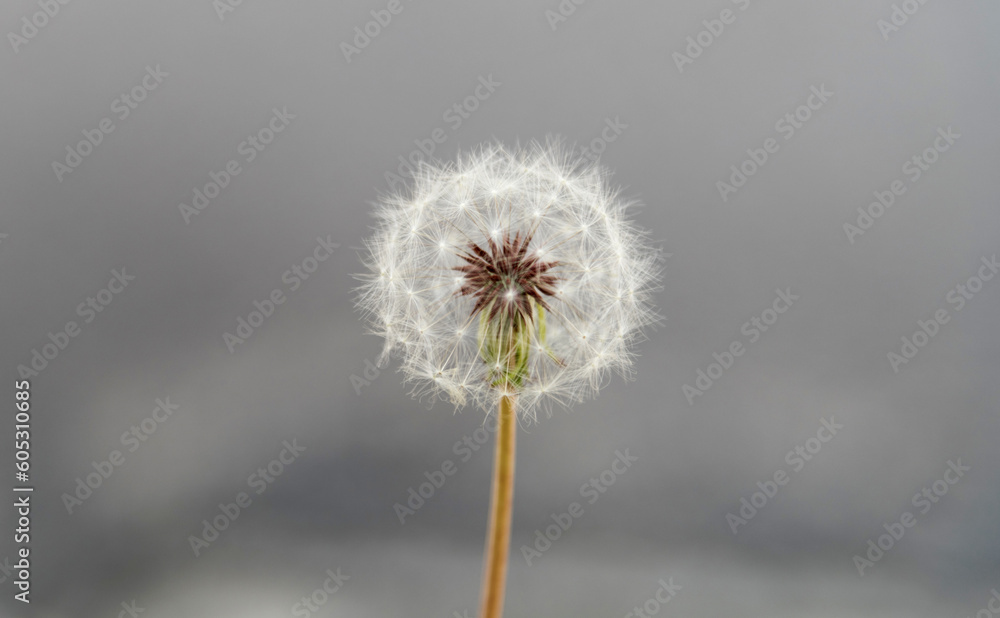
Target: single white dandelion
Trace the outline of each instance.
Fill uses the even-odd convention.
[[[630,204],[608,185],[606,171],[551,142],[513,149],[490,143],[450,164],[421,163],[408,193],[381,197],[375,213],[380,225],[368,244],[358,303],[373,331],[385,339],[380,365],[398,355],[400,368],[417,395],[446,399],[458,406],[473,404],[487,411],[496,410],[502,397],[516,394],[519,415],[534,419],[538,410],[583,400],[597,393],[612,372],[630,376],[635,342],[657,317],[650,300],[658,275],[658,255],[626,215]]]
[[[629,204],[607,185],[607,172],[550,142],[510,150],[492,143],[450,164],[420,164],[409,193],[382,196],[375,213],[380,225],[369,241],[358,302],[373,331],[385,339],[380,365],[396,354],[415,394],[446,399],[459,406],[471,403],[499,413],[490,516],[483,576],[481,618],[501,618],[512,518],[516,415],[534,419],[539,408],[570,404],[597,393],[610,372],[630,375],[634,344],[645,327],[657,319],[650,300],[658,274],[657,255],[625,215]]]

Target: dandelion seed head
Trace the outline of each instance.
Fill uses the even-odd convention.
[[[377,229],[368,240],[357,303],[372,331],[385,339],[380,364],[395,356],[415,395],[445,399],[457,406],[472,404],[494,412],[501,397],[515,390],[518,414],[525,418],[595,396],[612,372],[630,377],[633,357],[629,347],[641,338],[642,329],[659,319],[650,300],[660,272],[655,252],[647,243],[645,234],[630,223],[626,212],[631,204],[607,184],[608,172],[551,142],[509,149],[499,144],[487,144],[448,163],[422,163],[407,192],[382,197],[376,207]],[[517,380],[498,387],[496,376],[510,373],[510,360],[487,356],[483,351],[482,324],[517,324],[505,337],[524,336]]]

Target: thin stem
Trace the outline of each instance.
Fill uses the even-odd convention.
[[[513,496],[516,444],[516,432],[515,399],[510,396],[503,396],[500,403],[490,514],[487,534],[480,618],[501,618],[502,614],[509,552]]]

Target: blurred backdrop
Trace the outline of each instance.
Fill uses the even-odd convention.
[[[598,398],[521,428],[507,616],[983,616],[1000,614],[999,328],[998,213],[1000,10],[994,2],[845,1],[839,3],[519,1],[492,4],[425,0],[275,3],[258,1],[86,2],[20,0],[3,4],[0,236],[3,401],[13,412],[16,379],[29,375],[32,400],[32,604],[16,603],[12,571],[1,569],[2,616],[68,617],[475,616],[493,449],[483,411],[412,400],[394,365],[374,367],[382,342],[364,332],[352,301],[361,243],[372,227],[371,201],[406,178],[406,159],[444,158],[491,139],[512,143],[556,134],[609,167],[663,256],[662,323],[639,347],[636,381],[611,380]],[[4,510],[0,565],[16,563],[15,509]],[[13,462],[13,413],[5,415],[0,452],[6,470]],[[603,474],[619,456],[631,462],[622,474]],[[561,517],[575,501],[583,510],[577,519]]]

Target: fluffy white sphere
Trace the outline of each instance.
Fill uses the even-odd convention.
[[[420,164],[409,193],[382,196],[376,208],[377,231],[367,242],[366,268],[357,300],[373,332],[386,339],[380,365],[396,355],[415,395],[446,399],[458,406],[472,403],[492,412],[508,390],[495,386],[495,374],[482,353],[481,315],[489,308],[477,309],[483,293],[491,292],[495,308],[518,302],[535,309],[526,326],[529,350],[524,379],[517,384],[517,410],[522,417],[534,418],[539,408],[550,409],[552,402],[564,405],[595,395],[612,370],[630,377],[632,347],[644,328],[658,319],[650,301],[659,273],[658,254],[625,216],[629,204],[607,185],[607,172],[551,142],[510,149],[490,143],[450,164]],[[506,246],[509,253],[495,261],[502,270],[520,259],[522,279],[481,272],[480,280],[472,280],[474,247],[483,248],[483,267]],[[469,291],[491,275],[497,287],[486,289],[478,297]],[[550,285],[533,286],[543,275],[531,276],[541,269]],[[514,239],[531,241],[519,251]]]

